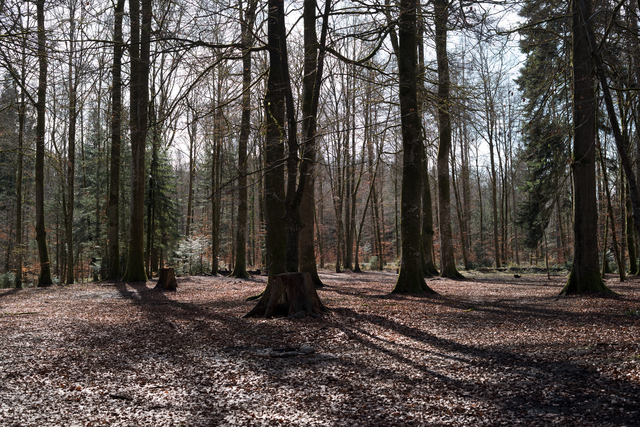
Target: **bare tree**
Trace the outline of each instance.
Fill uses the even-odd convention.
[[[121,149],[122,94],[122,57],[124,49],[123,32],[124,0],[118,0],[114,10],[113,57],[111,98],[111,144],[110,177],[108,211],[109,209],[108,244],[109,261],[108,279],[117,280],[121,275],[119,240],[119,204]]]
[[[44,6],[45,0],[37,0],[38,49],[39,69],[37,106],[36,141],[35,177],[36,195],[36,237],[40,261],[40,274],[38,282],[38,287],[44,287],[49,286],[53,283],[51,275],[51,268],[46,233],[44,203],[44,169],[45,147],[45,122],[46,100],[47,78],[47,59]]]
[[[417,35],[417,0],[401,0],[398,23],[399,35],[398,61],[400,89],[399,93],[401,114],[403,151],[401,210],[402,255],[399,275],[393,292],[409,292],[413,293],[434,292],[426,284],[422,271],[421,224],[420,210],[422,187],[422,154],[421,128],[417,97],[418,84],[416,43]]]
[[[449,67],[446,43],[447,43],[448,5],[446,0],[434,0],[436,53],[438,68],[438,91],[437,98],[439,133],[439,144],[437,164],[438,178],[438,194],[439,200],[438,207],[439,213],[440,259],[441,277],[460,278],[463,276],[457,271],[453,250],[452,232],[451,228],[449,163],[452,139],[451,132],[451,122],[449,109],[450,101],[450,84]]]
[[[124,280],[129,281],[147,281],[144,260],[144,210],[145,188],[145,163],[146,141],[148,125],[148,105],[150,53],[150,43],[152,12],[152,0],[130,0],[131,40],[129,49],[131,58],[130,111],[132,162],[131,208],[128,260]]]
[[[237,227],[235,265],[231,276],[242,278],[249,277],[246,268],[246,240],[248,207],[247,182],[247,174],[248,166],[247,149],[251,128],[250,124],[251,112],[251,48],[253,44],[253,29],[257,4],[257,0],[249,0],[244,10],[240,7],[240,19],[242,31],[242,43],[243,47],[242,58],[243,69],[242,96],[242,113],[241,126],[238,147],[238,225]]]

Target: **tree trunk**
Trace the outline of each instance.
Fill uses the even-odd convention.
[[[478,163],[479,156],[478,155],[478,149],[476,144],[476,155],[475,159],[476,169],[476,179],[478,190],[478,194],[479,202],[478,200],[479,212],[479,238],[480,242],[479,249],[476,256],[480,262],[485,262],[484,233],[483,235],[484,214],[482,193],[482,189],[480,175],[480,169]]]
[[[626,217],[627,244],[629,256],[630,274],[635,274],[638,270],[638,259],[636,247],[635,237],[635,231],[633,221],[631,200],[629,194],[629,189],[627,184],[626,187],[625,207]]]
[[[329,311],[324,305],[318,296],[309,273],[285,273],[272,276],[261,298],[253,309],[243,317],[259,317],[270,318],[274,316],[286,316],[289,318],[298,318],[310,316],[316,317]]]
[[[633,53],[632,61],[633,65],[633,72],[636,86],[640,85],[640,52],[638,39],[635,37],[631,37],[631,50]],[[638,19],[636,18],[638,10],[638,0],[631,0],[629,7],[629,14],[631,17],[630,22],[631,34],[638,34]],[[635,136],[636,155],[635,174],[636,182],[640,182],[640,133],[636,129]],[[635,116],[635,124],[640,123],[640,109],[637,105],[633,112]],[[630,271],[635,275],[640,275],[640,265],[637,265],[638,269]],[[632,234],[635,242],[640,236],[636,231]],[[640,245],[636,245],[636,258],[640,250]],[[633,220],[633,204],[630,208],[632,218]],[[631,199],[631,191],[629,188],[629,196]]]
[[[188,124],[189,148],[189,174],[187,204],[185,237],[189,238],[191,234],[191,226],[193,219],[193,196],[195,179],[196,161],[195,157],[196,155],[197,121],[197,113],[194,108],[192,115],[192,121]]]
[[[421,149],[423,158],[421,171],[422,177],[422,255],[423,263],[422,261],[423,274],[425,277],[436,276],[439,274],[434,261],[433,244],[434,233],[433,222],[433,213],[431,193],[431,187],[429,178],[428,165],[426,161],[426,156],[423,149]]]
[[[161,268],[159,272],[159,278],[157,283],[154,289],[164,291],[177,291],[177,284],[174,271],[174,268]]]
[[[494,159],[494,143],[491,137],[489,139],[490,154],[492,194],[491,202],[492,204],[493,234],[494,242],[494,256],[496,269],[501,267],[499,240],[499,233],[497,197],[497,177]],[[493,115],[493,107],[489,113],[489,114]]]
[[[606,216],[603,235],[602,253],[601,270],[601,275],[604,279],[607,272],[608,274],[610,271],[607,258],[607,244],[608,236],[609,220],[609,216]]]
[[[246,267],[246,252],[248,205],[247,176],[248,164],[247,152],[251,126],[251,48],[253,44],[253,28],[255,20],[255,12],[257,5],[257,0],[249,0],[243,15],[240,17],[242,33],[243,54],[242,52],[243,76],[242,113],[238,149],[238,208],[237,212],[238,224],[236,231],[236,252],[234,269],[230,276],[241,278],[249,277]]]
[[[613,206],[611,202],[611,192],[609,189],[609,179],[607,175],[607,166],[604,161],[604,155],[602,149],[598,144],[600,155],[600,168],[602,171],[602,178],[606,196],[607,206],[607,223],[611,222],[611,238],[613,242],[613,252],[616,258],[616,264],[618,267],[618,271],[620,274],[620,281],[624,281],[624,269],[622,265],[620,253],[620,247],[618,244],[618,236],[616,230],[616,223],[613,214]],[[606,238],[602,250],[606,253],[607,249]],[[608,273],[608,267],[603,270]],[[605,229],[605,237],[607,233]]]
[[[108,262],[109,267],[108,278],[116,281],[121,275],[119,241],[119,198],[120,176],[121,148],[122,91],[122,80],[121,76],[123,51],[122,24],[124,13],[124,0],[118,0],[115,9],[114,34],[114,50],[112,74],[113,81],[111,91],[112,100],[111,117],[111,144],[110,177],[108,211],[108,251],[109,255]]]
[[[421,169],[422,157],[421,122],[417,100],[418,79],[416,74],[417,66],[416,40],[417,32],[417,21],[416,17],[417,5],[417,0],[400,0],[398,64],[399,68],[399,92],[403,149],[403,171],[401,195],[401,215],[402,255],[399,275],[393,292],[407,292],[411,293],[434,292],[427,286],[423,276],[421,254],[421,223],[420,212],[422,189],[422,180]]]
[[[597,105],[595,95],[595,82],[591,57],[584,22],[578,9],[578,0],[573,0],[571,4],[572,16],[573,109],[573,123],[574,129],[572,170],[574,186],[574,254],[573,265],[567,282],[560,294],[572,294],[588,292],[611,292],[604,283],[598,269],[597,214],[595,162],[596,125],[595,121]]]
[[[218,107],[214,115],[214,124],[213,141],[211,165],[211,208],[212,212],[211,217],[211,240],[212,262],[211,275],[218,276],[218,259],[219,253],[221,208],[220,197],[218,192],[221,184],[222,154],[222,113],[221,106],[222,102],[218,98]],[[218,77],[219,89],[222,79],[218,73]]]
[[[450,82],[448,58],[446,45],[447,41],[448,7],[446,0],[435,0],[434,4],[435,12],[435,36],[438,71],[438,92],[437,96],[438,116],[439,146],[437,159],[438,181],[439,212],[441,276],[451,278],[461,278],[462,276],[456,269],[453,247],[451,224],[449,162],[452,138],[451,133],[451,125],[449,109],[450,99]]]
[[[599,51],[591,24],[589,11],[591,7],[590,3],[587,5],[584,0],[575,0],[575,7],[576,11],[583,23],[584,28],[585,40],[584,45],[590,47],[591,56],[595,64],[595,69],[601,86],[608,115],[617,150],[627,179],[632,206],[632,213],[636,233],[640,234],[640,196],[638,192],[638,186],[628,153],[622,135],[616,113],[606,76]]]
[[[454,156],[451,160],[452,170],[452,186],[454,194],[456,215],[458,220],[459,230],[460,244],[462,253],[463,263],[466,269],[469,264],[468,259],[467,252],[467,248],[465,238],[463,214],[461,199],[458,184],[456,177],[458,173],[456,169],[456,160]],[[454,153],[455,149],[451,152]]]
[[[131,37],[130,50],[131,54],[130,113],[132,164],[131,205],[128,260],[124,280],[129,282],[136,281],[147,281],[144,262],[144,211],[145,189],[145,162],[146,140],[148,124],[148,88],[152,7],[152,0],[130,0]]]
[[[314,175],[316,160],[316,114],[312,111],[313,107],[318,64],[317,58],[318,50],[318,44],[315,27],[316,23],[316,0],[305,0],[303,16],[304,22],[304,42],[305,56],[303,82],[302,114],[303,118],[302,127],[305,148],[304,155],[308,164],[304,181],[304,189],[300,206],[300,217],[303,224],[299,237],[299,271],[309,273],[316,288],[324,286],[318,275],[315,256],[314,235],[315,185],[315,179]]]
[[[19,105],[18,118],[18,141],[16,187],[16,228],[15,232],[16,236],[15,248],[16,256],[16,265],[15,288],[22,288],[22,276],[24,248],[23,247],[23,227],[22,223],[23,195],[22,187],[23,181],[23,169],[25,122],[26,118],[26,104],[24,83],[26,78],[26,56],[25,47],[26,41],[24,39],[22,61],[22,80],[21,97]],[[7,250],[7,255],[11,251],[10,246]],[[9,266],[7,264],[7,271]]]
[[[52,283],[50,260],[46,237],[46,233],[44,203],[44,168],[45,146],[45,123],[46,101],[47,75],[47,64],[46,41],[44,7],[45,0],[37,0],[38,49],[39,69],[36,130],[35,186],[36,200],[35,199],[36,221],[36,239],[38,248],[40,264],[40,274],[38,282],[38,287],[50,286]]]
[[[66,283],[70,284],[74,283],[74,253],[73,230],[73,224],[75,201],[75,154],[76,126],[77,118],[76,103],[77,99],[76,92],[76,80],[74,76],[73,68],[75,43],[74,37],[75,33],[75,3],[70,1],[69,8],[69,20],[70,24],[69,35],[69,43],[70,49],[68,63],[69,116],[67,159],[67,205],[66,228],[67,250],[67,272]]]
[[[145,253],[145,260],[146,270],[148,277],[152,277],[154,266],[152,260],[152,256],[155,246],[155,229],[156,201],[156,181],[158,178],[158,147],[160,143],[159,126],[157,115],[156,98],[155,93],[153,93],[152,101],[149,105],[149,115],[151,122],[152,135],[151,142],[152,147],[151,160],[151,168],[149,176],[147,214],[147,249]],[[155,91],[155,87],[152,89]]]
[[[266,130],[265,139],[265,206],[266,228],[267,269],[270,278],[285,271],[285,261],[287,237],[285,223],[283,219],[285,215],[284,168],[284,135],[285,107],[284,78],[282,74],[282,59],[280,51],[280,33],[278,29],[278,25],[284,25],[282,18],[278,13],[282,0],[269,0],[268,31],[268,38],[270,65],[265,98],[265,126]]]

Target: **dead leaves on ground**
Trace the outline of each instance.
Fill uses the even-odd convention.
[[[37,426],[56,425],[265,425],[326,426],[345,425],[511,425],[516,424],[635,425],[640,405],[640,283],[637,278],[623,283],[608,281],[621,298],[557,297],[564,278],[549,282],[544,275],[518,279],[482,274],[466,281],[433,280],[428,285],[439,292],[439,296],[389,295],[396,277],[393,273],[336,274],[327,272],[321,276],[328,286],[318,293],[333,312],[322,319],[272,320],[241,318],[254,305],[244,299],[263,290],[264,278],[246,280],[204,277],[181,278],[175,295],[152,291],[153,284],[106,283],[0,292],[0,419],[3,425]],[[263,349],[298,349],[311,347],[316,351],[291,357],[263,357]]]

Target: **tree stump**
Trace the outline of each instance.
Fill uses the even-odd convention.
[[[157,284],[154,289],[156,290],[169,291],[177,291],[177,283],[175,277],[174,268],[161,268],[159,274],[159,278]]]
[[[285,316],[289,318],[299,318],[309,316],[316,317],[330,311],[323,304],[319,298],[309,273],[284,273],[272,277],[269,281],[266,288],[256,306],[248,313],[243,317],[259,317],[270,318],[274,316]]]

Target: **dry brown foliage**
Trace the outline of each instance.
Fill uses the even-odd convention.
[[[153,292],[154,283],[96,283],[44,289],[0,290],[0,424],[4,426],[97,425],[275,426],[462,425],[640,425],[640,280],[634,277],[624,283],[609,278],[608,285],[622,296],[611,299],[594,296],[558,297],[565,277],[547,280],[545,275],[468,274],[470,281],[435,279],[428,283],[438,296],[390,295],[396,274],[367,272],[362,274],[321,274],[328,287],[317,292],[332,312],[320,319],[272,320],[242,318],[255,304],[244,299],[265,289],[265,277],[249,280],[203,277],[179,278],[177,293]],[[303,345],[314,347],[315,353],[286,358],[261,357],[265,348],[284,347],[296,348]]]

